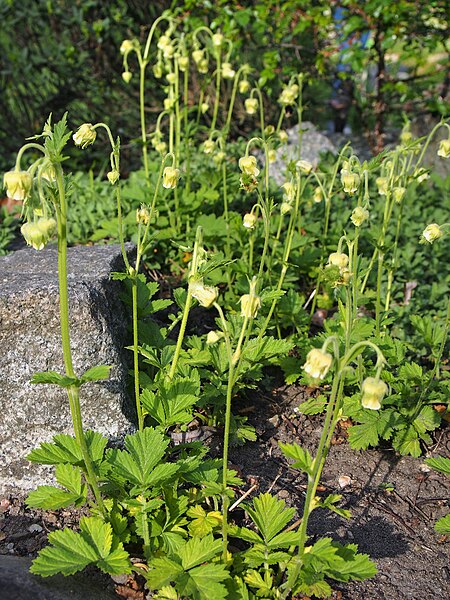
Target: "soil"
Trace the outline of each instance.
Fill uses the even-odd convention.
[[[387,447],[361,452],[354,452],[346,442],[348,424],[343,422],[336,433],[321,481],[320,494],[338,493],[342,495],[341,507],[352,510],[352,518],[348,521],[334,514],[318,509],[311,515],[309,531],[311,543],[318,537],[329,536],[343,543],[357,543],[360,552],[366,553],[376,562],[379,572],[372,580],[344,584],[333,583],[334,598],[341,600],[430,600],[450,598],[450,539],[435,532],[432,524],[450,510],[450,480],[444,476],[428,469],[421,459],[400,456]],[[246,482],[241,494],[257,482],[254,493],[270,491],[301,511],[306,489],[305,476],[292,468],[279,450],[278,442],[298,442],[314,452],[321,432],[322,416],[303,416],[297,409],[300,403],[315,391],[301,386],[281,386],[270,393],[244,398],[233,410],[248,417],[258,434],[258,441],[239,448],[231,448],[230,459]],[[47,532],[67,526],[76,526],[81,513],[67,509],[58,511],[40,511],[26,509],[22,498],[0,498],[0,553],[33,557],[46,544]],[[450,427],[447,423],[436,435],[435,443],[426,454],[450,456]],[[145,595],[137,581],[116,581],[116,592],[123,598],[144,599]],[[220,453],[220,440],[218,436],[209,439],[212,455]]]

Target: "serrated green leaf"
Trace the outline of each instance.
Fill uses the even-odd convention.
[[[263,543],[262,537],[256,532],[247,528],[243,527],[234,526],[230,526],[229,531],[231,537],[236,537],[243,540],[253,544],[258,543]]]
[[[306,415],[314,415],[322,413],[326,409],[327,399],[324,395],[320,395],[316,398],[310,398],[300,404],[298,408],[299,412]]]
[[[193,519],[189,524],[188,528],[191,534],[196,537],[203,537],[211,533],[222,521],[222,516],[220,512],[214,511],[206,512],[201,505],[196,505],[187,511],[187,516]]]
[[[167,557],[153,558],[149,563],[150,570],[145,575],[148,584],[151,589],[158,589],[170,584],[172,581],[176,581],[177,577],[185,571],[182,566]]]
[[[97,557],[94,550],[89,544],[80,534],[69,529],[65,529],[61,531],[56,531],[49,533],[48,538],[50,545],[39,552],[38,557],[34,560],[30,569],[31,573],[46,577],[60,573],[64,575],[71,575],[82,570],[89,564],[95,561]]]
[[[450,477],[450,458],[439,456],[440,457],[428,458],[425,461],[426,464],[435,470],[440,472]]]
[[[351,448],[355,450],[364,450],[371,446],[376,446],[379,441],[378,427],[376,421],[372,421],[357,425],[354,425],[349,428],[349,434],[348,438]]]
[[[67,507],[72,504],[76,504],[80,499],[80,495],[76,493],[70,492],[51,486],[39,486],[37,489],[29,493],[26,502],[27,506],[34,508],[41,508],[47,510],[55,510]]]
[[[104,523],[100,518],[86,517],[82,517],[80,521],[80,530],[84,539],[85,539],[94,550],[97,557],[104,559],[110,552],[112,544],[113,536],[112,528],[109,523]]]
[[[224,565],[218,564],[206,564],[194,568],[189,571],[189,577],[194,584],[197,592],[192,596],[187,596],[200,600],[212,600],[210,599],[224,600],[228,597],[227,588],[221,583],[229,579],[229,574]]]
[[[267,548],[271,549],[280,548],[286,548],[290,546],[293,546],[298,544],[300,540],[300,532],[296,531],[284,531],[272,538],[267,544]]]
[[[111,280],[120,280],[122,281],[129,278],[129,276],[127,273],[123,272],[111,272],[110,275]]]
[[[36,384],[51,384],[58,385],[61,387],[69,387],[73,385],[79,385],[79,380],[75,377],[71,377],[60,374],[54,371],[48,371],[44,372],[40,372],[34,373],[29,383]]]
[[[416,430],[419,434],[424,433],[428,431],[434,430],[441,425],[441,417],[437,411],[431,406],[426,405],[422,407],[422,408],[417,418],[413,421],[413,425]]]
[[[265,542],[267,543],[284,529],[292,518],[295,512],[295,508],[287,508],[284,501],[275,497],[268,493],[264,493],[255,498],[253,502],[253,508],[247,507],[247,511],[263,537]]]
[[[83,383],[96,381],[108,379],[110,374],[111,366],[104,365],[101,365],[90,368],[80,377],[80,382]]]
[[[419,457],[421,455],[421,451],[418,433],[413,426],[401,429],[397,432],[393,440],[393,447],[397,450],[403,455],[410,455],[415,457]]]
[[[203,538],[193,537],[179,550],[178,555],[180,557],[182,566],[186,570],[190,569],[200,564],[208,561],[221,552],[222,544],[220,539],[215,540],[211,534]]]
[[[33,450],[27,455],[27,459],[33,462],[44,464],[52,464],[67,463],[76,464],[82,461],[82,455],[78,443],[74,437],[64,434],[59,434],[53,437],[53,443],[43,442],[38,448]]]
[[[434,528],[436,532],[445,535],[449,535],[450,533],[450,512],[449,514],[440,519],[435,523]]]
[[[281,450],[285,456],[294,460],[294,462],[291,466],[300,470],[310,475],[312,474],[313,459],[308,450],[304,448],[297,444],[289,444],[280,442],[279,445]]]
[[[405,363],[399,368],[398,377],[402,380],[410,381],[420,383],[423,378],[423,370],[421,366],[413,362],[409,363]]]
[[[56,466],[56,479],[59,484],[67,489],[74,494],[81,495],[83,488],[80,469],[65,463],[62,463]]]
[[[287,355],[290,350],[294,347],[294,343],[287,340],[276,339],[270,336],[266,336],[261,339],[256,338],[249,341],[245,346],[242,352],[242,358],[250,362],[255,363],[261,362],[280,355]]]
[[[295,589],[296,594],[302,593],[308,596],[314,596],[318,598],[329,598],[332,593],[332,588],[325,580],[320,580],[310,584],[304,582]]]
[[[361,581],[373,577],[378,571],[376,565],[370,560],[369,555],[357,553],[357,547],[354,543],[343,546],[337,542],[333,542],[333,546],[337,549],[336,558],[339,557],[341,559],[336,568],[328,572],[328,575],[339,581],[347,582],[352,580]]]
[[[163,381],[160,385],[157,393],[145,389],[142,394],[142,402],[144,407],[150,416],[156,420],[162,427],[167,428],[173,425],[180,424],[186,424],[192,420],[192,413],[190,409],[195,405],[199,398],[200,392],[200,382],[198,378],[193,378],[179,377],[174,380],[169,382]]]

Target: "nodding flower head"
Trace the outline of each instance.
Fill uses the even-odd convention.
[[[120,178],[120,174],[118,170],[117,169],[113,169],[107,173],[107,178],[111,185],[115,185],[119,179]]]
[[[132,73],[129,71],[124,71],[122,74],[122,78],[124,81],[124,82],[128,84],[131,81],[132,77]]]
[[[323,197],[323,195],[322,190],[320,186],[317,186],[314,191],[313,198],[313,199],[315,203],[319,203],[322,201]]]
[[[250,84],[248,80],[246,79],[242,79],[239,83],[239,92],[242,94],[244,94],[248,92],[250,88]]]
[[[358,207],[355,207],[350,218],[353,224],[357,227],[361,226],[369,217],[369,211],[361,206],[356,206]]]
[[[427,242],[431,244],[436,240],[442,237],[444,232],[438,224],[435,223],[428,225],[425,229],[422,234],[423,239]]]
[[[213,139],[207,139],[203,144],[203,152],[206,154],[210,154],[214,152],[216,145]]]
[[[80,126],[76,132],[72,137],[75,145],[79,146],[83,149],[95,142],[97,134],[93,127],[92,123],[85,123]]]
[[[358,174],[344,168],[341,172],[341,180],[343,187],[344,191],[349,194],[352,195],[357,192],[360,182],[360,178]]]
[[[184,72],[188,69],[189,65],[189,57],[187,56],[179,56],[178,59],[178,66],[180,71]]]
[[[148,208],[148,207],[143,204],[142,204],[140,208],[136,210],[136,222],[145,226],[149,224],[150,218],[150,212]]]
[[[123,40],[121,45],[120,48],[120,54],[125,55],[126,55],[136,47],[136,42],[132,41],[134,40],[124,39],[126,40]]]
[[[176,188],[180,174],[179,169],[172,167],[165,167],[163,174],[163,187],[167,189],[172,189]]]
[[[290,106],[294,104],[299,92],[299,88],[297,84],[292,84],[292,85],[285,87],[282,91],[278,101],[282,106]]]
[[[257,177],[260,172],[257,166],[256,158],[253,156],[247,156],[249,155],[239,158],[239,167],[244,174],[254,176],[252,177]]]
[[[449,139],[445,139],[440,141],[438,152],[437,150],[437,155],[443,158],[449,158],[450,156],[450,137]]]
[[[258,311],[261,306],[261,301],[260,297],[256,293],[256,278],[252,278],[254,279],[250,283],[250,287],[249,294],[245,294],[240,298],[241,308],[241,316],[245,318],[252,319],[256,318]]]
[[[376,179],[376,183],[379,195],[387,195],[388,189],[388,178],[384,177],[379,177],[377,178]]]
[[[332,266],[337,266],[340,270],[344,269],[348,266],[349,260],[348,254],[337,252],[329,254],[328,264]]]
[[[292,181],[288,181],[290,182],[286,182],[281,186],[283,190],[283,199],[287,202],[291,202],[295,199],[296,189],[296,188]]]
[[[4,186],[6,190],[7,197],[14,200],[23,201],[30,195],[33,181],[31,174],[26,171],[15,170],[4,173]]]
[[[302,173],[306,175],[310,174],[313,168],[313,164],[308,161],[304,160],[300,160],[296,162],[296,166],[298,170]]]
[[[317,348],[313,348],[308,354],[303,368],[310,377],[323,380],[331,367],[333,359],[332,355]]]
[[[244,215],[243,220],[243,226],[248,229],[254,229],[255,225],[256,225],[257,219],[256,215],[253,213],[248,213]]]
[[[280,141],[280,142],[284,144],[288,142],[289,137],[287,132],[284,130],[280,130],[278,133],[278,137]]]
[[[400,204],[405,194],[406,190],[406,188],[398,186],[399,187],[394,187],[392,194],[394,199],[396,203]]]
[[[28,222],[21,226],[21,232],[27,244],[31,246],[37,250],[41,250],[45,247],[49,240],[56,230],[57,226],[55,219],[51,218],[46,218],[42,217],[36,222]]]
[[[256,113],[258,106],[258,99],[256,98],[247,98],[244,103],[245,107],[245,109],[248,115],[253,115]]]
[[[372,410],[379,410],[381,407],[381,402],[388,390],[386,383],[377,378],[371,377],[367,377],[363,382],[361,387],[362,393],[361,403],[364,408]]]
[[[236,71],[232,68],[231,63],[225,61],[222,65],[222,75],[224,79],[232,79],[236,76]]]
[[[223,43],[224,36],[220,33],[215,33],[214,35],[213,33],[212,40],[213,46],[218,47],[220,47]]]
[[[189,288],[193,297],[197,300],[202,307],[208,308],[212,306],[218,297],[218,292],[217,288],[210,286],[205,286],[202,280],[198,280],[200,281],[195,281],[189,284]]]

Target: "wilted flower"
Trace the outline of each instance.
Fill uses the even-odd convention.
[[[206,154],[211,154],[214,150],[216,145],[214,141],[210,139],[207,139],[203,144],[203,152]]]
[[[355,207],[350,218],[353,224],[357,227],[361,226],[364,221],[366,221],[369,217],[369,211],[361,206],[356,206],[358,207]]]
[[[362,395],[361,403],[364,408],[374,410],[379,410],[381,407],[381,401],[386,394],[388,390],[386,383],[379,379],[372,377],[367,377],[363,382],[361,387]]]
[[[279,98],[278,101],[282,106],[289,106],[295,103],[295,101],[298,95],[299,89],[298,85],[295,84],[288,86],[283,89]]]
[[[109,182],[113,185],[117,182],[120,176],[120,174],[118,170],[117,169],[113,169],[107,173],[107,178]]]
[[[230,63],[226,62],[225,61],[222,65],[222,75],[224,79],[232,79],[234,78],[236,73],[234,69],[232,67]]]
[[[313,199],[315,203],[319,203],[322,201],[323,197],[322,188],[321,190],[320,186],[317,186],[314,191]]]
[[[21,201],[26,199],[30,195],[33,179],[30,173],[24,171],[20,171],[9,171],[4,174],[4,186],[6,190],[7,197],[12,199]]]
[[[239,82],[239,91],[242,95],[243,94],[247,93],[250,88],[250,84],[248,80],[246,79],[244,79]]]
[[[437,150],[437,155],[441,157],[446,158],[450,157],[450,139],[445,139],[440,141],[438,152]]]
[[[141,224],[146,225],[149,223],[150,217],[150,212],[147,206],[143,205],[142,204],[140,208],[136,210],[136,222]]]
[[[193,297],[198,301],[201,306],[207,308],[211,307],[213,303],[217,300],[218,294],[217,288],[210,286],[205,286],[202,280],[198,281],[195,281],[189,284],[189,288]]]
[[[245,107],[245,109],[248,115],[252,115],[256,113],[258,106],[258,99],[256,98],[247,98],[244,103]]]
[[[256,158],[253,156],[247,156],[249,155],[239,158],[239,167],[244,174],[250,175],[254,177],[258,176],[260,172],[257,166]]]
[[[381,195],[386,195],[388,191],[388,178],[384,177],[380,177],[376,178],[376,184],[378,189],[378,193]]]
[[[284,130],[280,130],[278,133],[278,137],[281,143],[283,143],[283,144],[288,142],[288,135],[286,131]]]
[[[172,189],[176,188],[180,173],[179,169],[172,167],[165,167],[163,174],[163,187],[167,189]]]
[[[244,215],[243,220],[243,226],[248,229],[254,229],[257,219],[256,215],[253,213],[248,213]]]
[[[128,84],[132,78],[132,73],[129,71],[124,71],[122,74],[122,79]]]
[[[300,160],[296,162],[296,166],[298,170],[302,173],[307,175],[312,171],[313,167],[312,163],[308,161],[304,160]]]
[[[206,339],[206,343],[209,345],[215,344],[223,338],[224,338],[224,333],[220,331],[213,331],[215,330],[208,332]]]
[[[308,354],[303,368],[308,375],[315,379],[324,379],[328,372],[332,364],[333,359],[332,355],[317,348],[313,348]]]
[[[344,191],[349,194],[352,195],[357,191],[360,183],[360,178],[358,174],[354,172],[350,171],[346,169],[342,169],[341,174],[341,182],[343,186]]]
[[[72,136],[74,141],[75,145],[79,146],[83,149],[90,145],[94,143],[97,135],[91,123],[85,123],[80,126],[76,133]]]
[[[436,240],[442,237],[443,235],[443,231],[439,225],[435,223],[428,225],[425,229],[422,234],[423,238],[429,243],[431,244]]]
[[[395,187],[393,190],[392,195],[393,193],[393,197],[396,203],[401,203],[402,200],[406,191],[406,188],[402,187]]]

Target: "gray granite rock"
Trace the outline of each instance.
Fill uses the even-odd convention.
[[[40,578],[29,573],[31,558],[0,555],[0,600],[112,600],[117,599],[111,579],[100,573],[81,573],[68,577],[59,575],[48,578]]]
[[[288,135],[288,143],[279,148],[276,152],[276,160],[270,164],[270,174],[279,185],[283,184],[286,180],[285,173],[287,164],[292,160],[296,161],[300,159],[310,161],[315,167],[318,163],[322,152],[330,151],[335,154],[339,151],[334,144],[310,122],[303,122],[302,127],[301,146],[299,134],[300,129],[298,124],[287,131]],[[263,157],[260,157],[263,162]]]
[[[27,491],[52,480],[52,469],[28,463],[25,458],[29,451],[58,433],[73,434],[69,407],[65,391],[54,385],[33,385],[29,383],[33,372],[51,370],[64,372],[60,333],[58,279],[57,274],[57,247],[48,247],[38,252],[30,248],[20,250],[0,259],[0,493]],[[84,425],[110,437],[115,437],[130,429],[131,406],[126,392],[127,352],[124,348],[126,344],[126,313],[119,299],[120,283],[109,280],[111,271],[123,269],[119,246],[71,247],[68,252],[68,279],[72,351],[75,371],[79,376],[90,367],[102,364],[113,365],[109,381],[87,384],[80,391]]]

